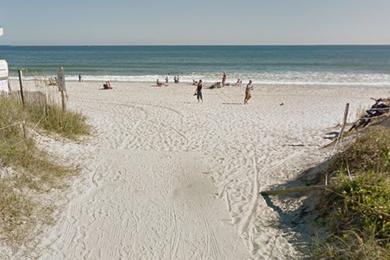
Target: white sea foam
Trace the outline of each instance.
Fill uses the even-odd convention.
[[[239,78],[245,82],[251,79],[254,83],[268,85],[331,85],[368,86],[390,86],[390,74],[372,73],[341,73],[319,72],[285,72],[277,73],[273,72],[271,73],[236,73],[228,74],[228,83],[234,83]],[[167,75],[82,75],[82,81],[104,81],[133,82],[155,82],[157,79],[164,80]],[[221,73],[191,73],[193,74],[179,75],[181,82],[189,83],[195,80],[202,79],[204,82],[209,83],[221,81]],[[70,75],[65,78],[70,81],[78,81],[78,75]],[[37,79],[37,76],[26,76],[24,80],[32,80]],[[173,82],[173,75],[168,75],[170,82]]]

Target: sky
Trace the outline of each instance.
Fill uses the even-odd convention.
[[[0,39],[0,44],[15,45],[201,45],[205,44],[218,45],[268,45],[335,44],[390,44],[390,0],[190,0],[29,0],[0,0],[0,26],[4,27],[5,34]]]

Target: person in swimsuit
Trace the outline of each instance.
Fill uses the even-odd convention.
[[[246,87],[245,92],[244,104],[248,104],[249,99],[250,101],[251,96],[251,92],[253,89],[252,81],[250,80]]]
[[[169,86],[168,85],[168,84],[161,82],[160,81],[158,78],[156,83],[157,87]]]
[[[241,87],[242,83],[242,80],[239,78],[238,77],[236,84],[235,82],[235,86]]]
[[[110,81],[106,81],[104,85],[103,83],[103,88],[106,89],[112,89],[111,82]]]
[[[202,85],[202,80],[199,80],[198,84],[197,85],[196,91],[194,95],[198,96],[197,97],[198,102],[202,101],[203,103],[202,91],[203,83]]]
[[[224,88],[225,85],[227,76],[225,72],[223,72],[222,81],[222,85]]]

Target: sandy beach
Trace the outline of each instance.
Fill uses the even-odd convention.
[[[114,90],[100,90],[102,84],[97,82],[69,82],[67,86],[69,97],[69,107],[86,115],[90,124],[95,128],[94,136],[80,143],[62,143],[48,138],[40,140],[41,146],[81,168],[81,176],[74,182],[58,215],[57,224],[45,231],[37,251],[41,259],[290,259],[297,254],[294,232],[278,227],[278,214],[266,205],[259,192],[272,186],[292,180],[303,170],[318,163],[327,156],[320,148],[329,142],[323,135],[342,121],[345,103],[351,103],[349,119],[354,120],[357,111],[371,104],[370,97],[389,96],[389,88],[340,87],[334,86],[256,86],[248,106],[243,106],[244,88],[230,87],[213,90],[203,90],[204,103],[198,103],[193,95],[194,87],[182,84],[161,88],[152,87],[153,83],[113,83]]]
[[[390,34],[386,32],[390,23],[390,1],[267,1],[75,1],[25,1],[3,0],[0,7],[0,260],[131,260],[146,259],[193,260],[390,259],[390,122]]]

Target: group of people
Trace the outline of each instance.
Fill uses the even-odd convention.
[[[201,80],[197,81],[193,79],[193,85],[197,86],[196,87],[194,95],[195,96],[197,97],[198,102],[202,101],[203,103],[203,96],[202,92],[203,86],[203,81]],[[244,104],[246,105],[251,98],[251,93],[254,88],[251,80],[249,80],[249,82],[246,87],[245,90]],[[158,78],[156,82],[157,87],[169,86],[168,85],[168,81],[169,83],[168,75],[165,79],[165,82],[161,82]],[[226,86],[229,84],[227,83],[226,82],[227,76],[225,72],[224,72],[222,76],[222,81],[218,83],[222,86]],[[111,83],[110,81],[106,81],[103,85],[103,89],[112,89]],[[241,86],[242,84],[242,80],[238,79],[236,83],[233,85],[237,86]],[[179,83],[179,76],[174,76],[174,83]],[[81,81],[81,75],[79,75],[79,81]]]
[[[242,85],[242,81],[239,77],[236,82],[237,83],[231,84],[226,82],[227,76],[225,72],[223,72],[221,85],[223,86],[221,87],[228,86],[236,86],[241,87]]]
[[[157,87],[158,87],[168,86],[168,82],[166,79],[165,82],[161,82],[158,78],[156,82]]]
[[[202,92],[203,86],[203,82],[202,80],[196,81],[198,80],[193,80],[193,85],[196,86],[195,92],[193,95],[197,97],[198,102],[202,101],[203,103],[203,96]],[[251,98],[251,93],[254,88],[251,80],[250,80],[245,89],[245,91],[244,104],[248,104],[248,102]],[[225,72],[223,72],[222,79],[222,81],[217,83],[218,84],[222,87],[230,85],[225,81],[227,80],[227,76]],[[157,86],[160,87],[164,86],[168,86],[168,77],[166,77],[165,82],[165,83],[158,80],[157,78]],[[241,87],[242,83],[242,79],[237,79],[237,82],[232,85]],[[174,81],[175,83],[179,83],[179,76],[174,76]]]
[[[168,86],[169,80],[168,76],[165,77],[165,82],[162,82],[158,79],[157,78],[156,85],[159,87]],[[174,76],[174,83],[176,84],[180,82],[180,80],[179,76]]]
[[[193,85],[196,85],[196,89],[194,95],[195,96],[197,97],[198,102],[202,101],[203,103],[203,96],[202,94],[203,84],[202,80],[196,81],[197,80],[193,80]],[[254,88],[252,81],[250,79],[245,89],[244,104],[246,105],[251,98],[252,97],[251,93]],[[224,86],[226,85],[226,79],[227,77],[225,72],[224,71],[222,78],[222,80],[221,85]],[[240,79],[238,79],[235,85],[237,86],[241,86],[242,84],[242,80]]]
[[[112,89],[112,86],[110,81],[106,81],[103,85],[103,89],[108,90],[108,89]]]

